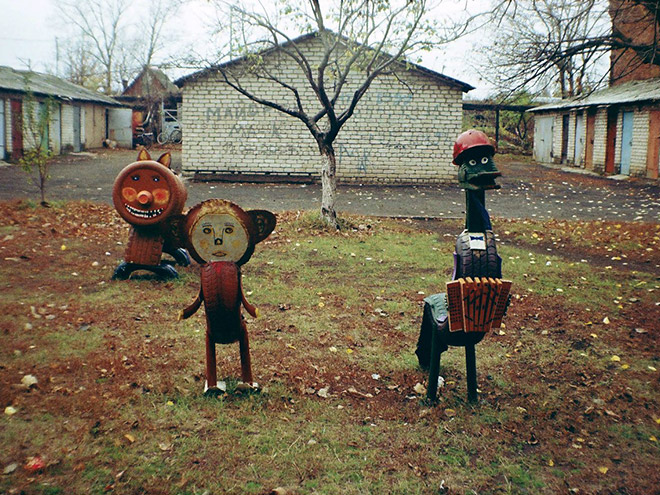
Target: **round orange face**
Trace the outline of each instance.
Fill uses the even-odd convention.
[[[134,162],[122,170],[116,179],[113,188],[113,202],[119,214],[130,224],[146,226],[163,222],[167,217],[180,213],[184,206],[187,195],[183,184],[173,172],[161,164],[151,161]]]
[[[170,191],[168,183],[164,175],[156,171],[148,169],[138,169],[124,177],[120,185],[121,195],[123,202],[123,206],[130,215],[140,219],[157,219],[165,211],[170,199]]]

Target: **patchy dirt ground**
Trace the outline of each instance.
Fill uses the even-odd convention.
[[[419,390],[427,377],[413,359],[423,296],[448,278],[452,243],[462,227],[460,220],[426,221],[350,218],[357,229],[340,235],[317,231],[299,222],[299,213],[280,214],[278,229],[246,267],[246,288],[253,290],[264,317],[249,324],[256,374],[265,391],[252,397],[231,393],[217,403],[198,397],[203,383],[203,315],[178,325],[173,315],[193,298],[198,286],[196,267],[180,268],[181,280],[163,283],[149,278],[113,283],[108,279],[121,255],[128,228],[108,205],[76,202],[45,210],[16,202],[0,202],[0,269],[3,294],[0,336],[0,441],[1,492],[7,493],[268,493],[281,486],[285,493],[557,493],[642,494],[659,493],[660,374],[660,225],[640,222],[500,220],[495,223],[506,276],[514,280],[514,298],[504,327],[476,347],[482,401],[475,406],[466,403],[464,365],[460,348],[443,356],[444,385],[438,406],[429,407]],[[238,349],[228,346],[219,351],[221,374],[238,376]]]

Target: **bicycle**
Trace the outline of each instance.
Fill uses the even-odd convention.
[[[162,144],[170,143],[178,144],[182,142],[182,130],[179,128],[174,128],[169,131],[164,131],[158,134],[157,139],[157,143]]]
[[[140,126],[136,128],[135,144],[140,144],[147,148],[153,145],[154,141],[154,136],[153,132],[145,132],[145,129]]]

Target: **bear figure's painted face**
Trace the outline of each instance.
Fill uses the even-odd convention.
[[[171,192],[169,186],[168,181],[164,174],[157,170],[146,168],[137,168],[130,173],[125,175],[120,185],[121,195],[123,206],[128,214],[138,219],[145,220],[153,220],[157,222],[159,217],[165,212],[170,201]]]
[[[250,237],[245,227],[236,216],[226,213],[216,213],[210,212],[199,216],[190,231],[190,242],[199,256],[207,262],[222,261],[238,262],[244,256],[250,245]]]

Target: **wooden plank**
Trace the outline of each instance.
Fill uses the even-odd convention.
[[[499,329],[501,325],[505,310],[508,299],[509,293],[513,282],[506,280],[501,280],[502,286],[501,291],[498,296],[497,306],[493,322],[493,328]]]
[[[462,286],[464,283],[464,279],[459,279],[447,283],[448,314],[449,316],[449,331],[458,331],[464,329],[463,306]]]
[[[470,332],[474,330],[474,320],[475,322],[474,313],[474,299],[475,295],[474,282],[472,278],[466,276],[466,283],[463,289],[463,309],[465,321],[465,332]]]
[[[498,299],[498,296],[501,289],[501,280],[497,279],[489,278],[489,283],[491,288],[489,300],[489,305],[486,322],[487,327],[489,332],[492,329],[494,317]]]

